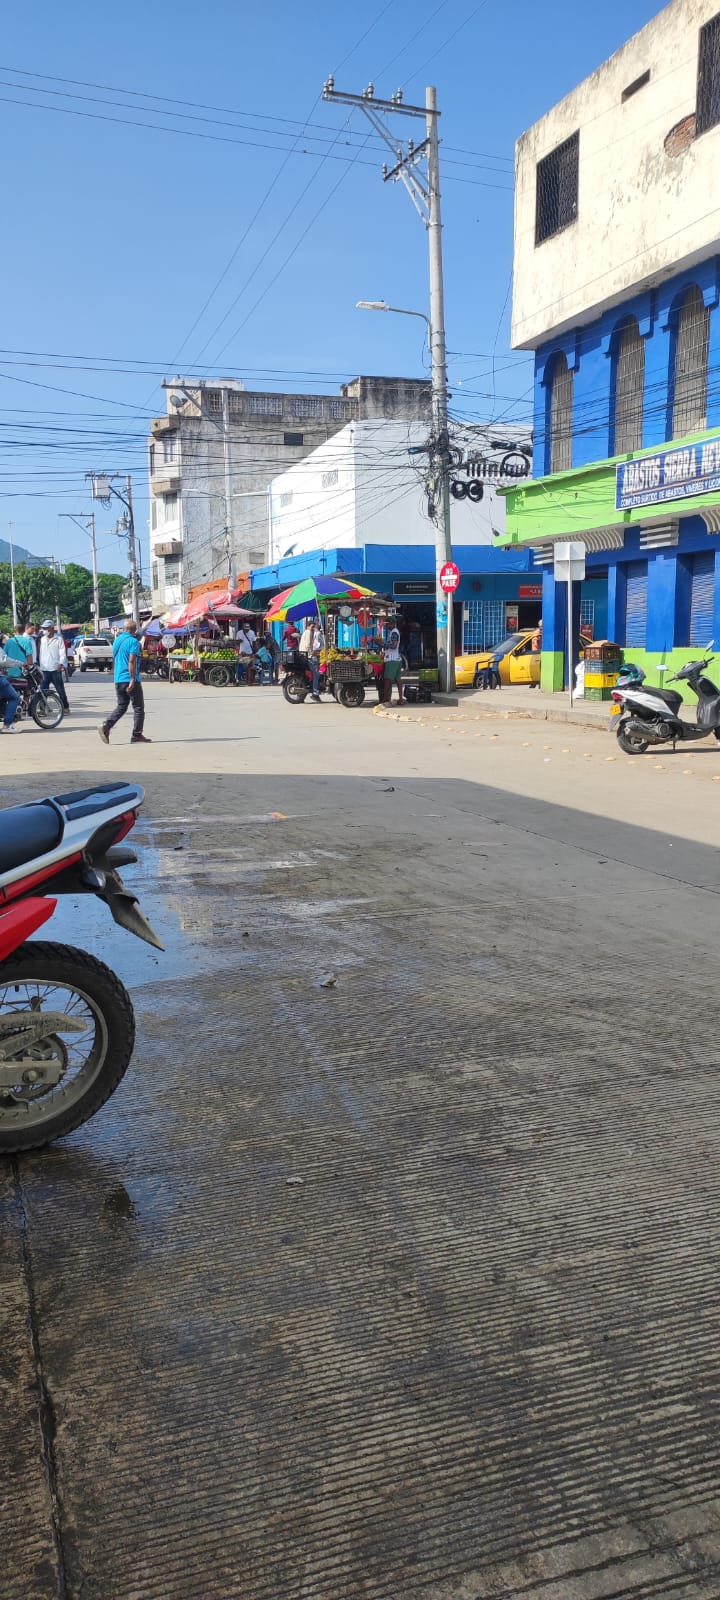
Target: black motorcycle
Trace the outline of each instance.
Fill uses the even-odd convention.
[[[612,692],[613,708],[611,715],[620,715],[616,730],[619,745],[628,754],[642,754],[651,746],[671,742],[674,750],[677,742],[691,742],[711,736],[720,742],[720,691],[705,674],[705,670],[714,657],[708,655],[704,659],[687,662],[668,682],[686,681],[697,698],[696,721],[692,722],[679,714],[683,703],[681,694],[675,691],[620,679]]]
[[[13,685],[20,696],[20,702],[17,708],[14,721],[19,721],[31,716],[39,728],[46,731],[56,729],[64,718],[64,707],[56,691],[52,687],[46,692],[42,689],[43,673],[35,663],[29,663],[23,670],[22,678],[13,680]]]

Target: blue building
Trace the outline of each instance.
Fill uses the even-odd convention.
[[[543,685],[561,688],[566,644],[566,590],[553,580],[553,545],[561,540],[582,541],[586,550],[586,582],[575,595],[578,609],[594,594],[595,636],[612,637],[648,669],[662,672],[720,635],[720,217],[717,174],[720,169],[720,15],[716,0],[676,0],[526,134],[518,144],[513,343],[534,352],[534,478],[509,494],[506,541],[514,548],[531,546],[543,571]]]

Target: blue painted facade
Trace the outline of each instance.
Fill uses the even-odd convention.
[[[551,390],[555,358],[562,352],[573,375],[572,472],[613,459],[615,426],[614,399],[618,338],[628,318],[635,317],[645,350],[642,432],[642,449],[654,450],[671,444],[678,309],[687,289],[696,285],[709,312],[707,430],[720,428],[720,256],[715,256],[649,289],[645,289],[581,327],[547,338],[536,351],[534,397],[534,477],[543,478],[551,473]],[[663,548],[641,548],[641,533],[652,536],[653,524],[662,520],[663,506],[649,507],[634,514],[634,526],[620,510],[609,515],[612,526],[621,530],[622,547],[587,550],[587,581],[574,597],[576,607],[591,585],[596,595],[594,636],[613,639],[628,650],[664,659],[674,650],[720,641],[720,536],[702,516],[703,509],[717,509],[718,495],[690,499],[679,519],[678,542]],[[543,651],[561,656],[566,647],[566,592],[555,584],[552,567],[543,568]],[[573,525],[573,478],[563,478],[562,494],[568,505],[566,524],[558,492],[559,520],[564,538],[584,537]],[[522,537],[532,540],[531,528]]]

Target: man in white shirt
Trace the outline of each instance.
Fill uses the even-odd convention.
[[[254,683],[255,677],[253,641],[256,635],[250,635],[251,630],[239,626],[236,636],[236,642],[238,650],[238,682],[245,680],[250,685]]]
[[[43,690],[46,694],[50,687],[54,688],[63,706],[66,713],[70,712],[62,670],[68,665],[64,641],[61,634],[56,632],[54,623],[49,619],[42,624],[39,648],[39,665],[43,672]]]

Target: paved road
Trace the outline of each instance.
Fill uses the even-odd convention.
[[[25,729],[3,745],[2,799],[146,771],[142,901],[168,940],[164,957],[110,928],[95,906],[63,907],[62,933],[104,953],[133,989],[140,1027],[136,1061],[110,1106],[70,1140],[0,1171],[3,1433],[0,1520],[1,1600],[563,1600],[716,1600],[720,1590],[717,1278],[720,1228],[716,1015],[719,752],[616,763],[607,734],[524,724],[414,727],[327,705],[287,709],[274,691],[149,687],[151,748],[130,749],[124,728],[108,752],[93,732],[110,685],[74,679],[74,717],[57,736]]]

